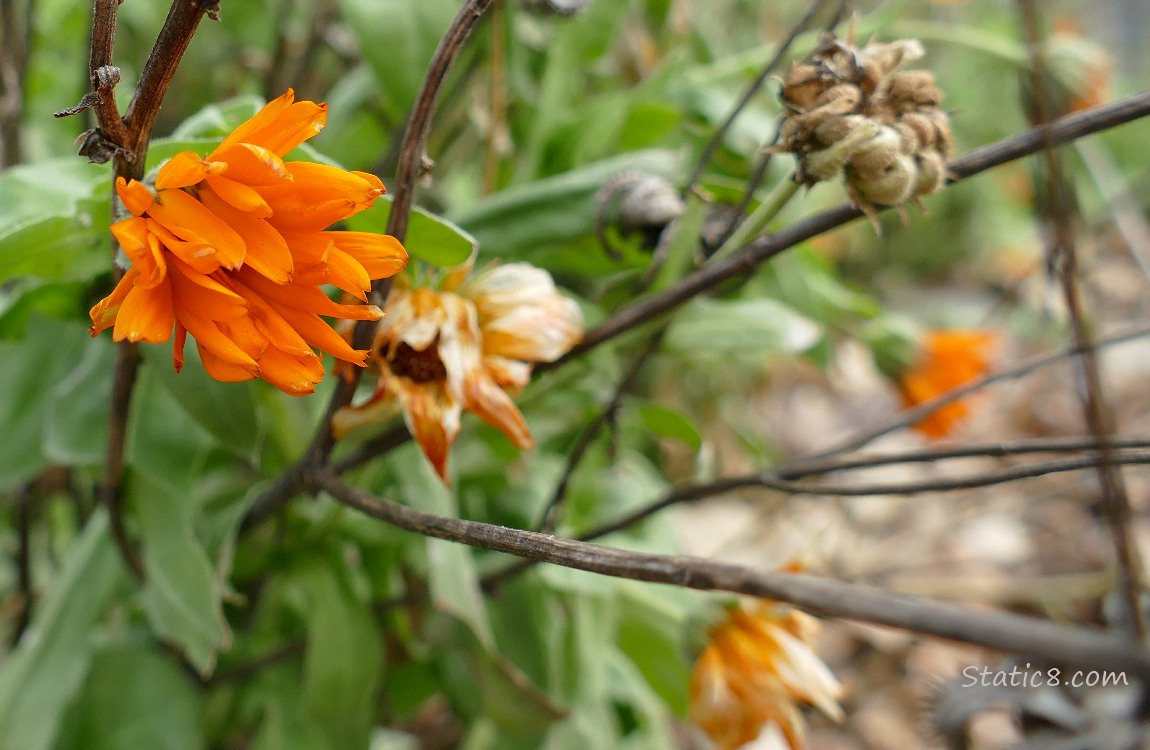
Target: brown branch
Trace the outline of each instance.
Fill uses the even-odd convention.
[[[121,0],[95,0],[93,10],[92,41],[89,62],[90,83],[97,100],[94,106],[99,126],[112,142],[121,147],[126,147],[128,136],[115,101],[114,88],[119,81],[119,71],[113,67],[113,55],[117,18],[117,10]]]
[[[426,143],[432,124],[440,92],[447,75],[470,35],[495,0],[468,0],[460,10],[440,42],[432,59],[408,121],[398,161],[396,181],[393,190],[393,201],[386,233],[404,241],[412,207],[417,180],[423,170]]]
[[[789,602],[815,614],[867,622],[979,645],[999,651],[1022,654],[1077,668],[1121,670],[1145,678],[1150,677],[1150,654],[1139,643],[1101,631],[1067,627],[1003,612],[978,612],[955,606],[889,593],[873,587],[843,583],[807,575],[752,570],[745,567],[690,557],[639,553],[478,522],[438,516],[385,500],[346,485],[327,468],[314,474],[315,485],[346,505],[400,528],[424,535],[604,575],[702,590],[724,591]]]
[[[1043,150],[1041,162],[1046,180],[1046,190],[1036,205],[1041,219],[1049,230],[1046,234],[1048,265],[1057,270],[1070,322],[1075,348],[1081,352],[1079,362],[1085,384],[1083,409],[1086,422],[1100,445],[1097,467],[1103,507],[1114,544],[1117,563],[1117,588],[1124,610],[1123,625],[1140,638],[1145,638],[1146,630],[1139,603],[1140,564],[1131,541],[1130,524],[1131,509],[1122,474],[1114,464],[1121,461],[1117,456],[1112,462],[1109,444],[1113,431],[1112,417],[1104,396],[1100,367],[1085,319],[1085,307],[1078,284],[1078,263],[1075,239],[1070,223],[1078,214],[1059,149],[1049,148]],[[1032,104],[1028,116],[1045,136],[1054,111],[1047,86],[1048,69],[1041,43],[1040,21],[1034,0],[1017,0],[1028,39]]]
[[[15,514],[16,548],[13,561],[17,576],[19,610],[16,615],[10,639],[10,646],[16,646],[30,622],[34,606],[34,596],[31,573],[31,529],[34,493],[32,485],[26,484],[16,489],[13,499],[13,509]]]
[[[128,132],[125,146],[133,156],[131,163],[121,157],[116,159],[116,175],[139,180],[144,174],[147,151],[152,131],[162,103],[184,53],[188,47],[202,17],[206,14],[214,19],[218,17],[220,0],[174,0],[143,70],[132,101],[123,119]]]
[[[136,580],[142,583],[145,578],[145,571],[140,553],[128,535],[124,520],[123,495],[124,453],[126,443],[131,396],[140,362],[137,344],[122,341],[116,348],[108,431],[107,449],[105,455],[104,474],[99,490],[99,500],[108,510],[114,540],[121,555]]]
[[[863,216],[861,211],[848,205],[841,205],[792,225],[773,235],[758,239],[727,258],[705,265],[670,288],[622,308],[586,335],[581,343],[557,361],[540,365],[536,370],[543,371],[558,367],[629,330],[659,317],[698,295],[732,278],[751,273],[764,262],[798,244]],[[1046,148],[1064,144],[1084,136],[1112,128],[1150,114],[1150,89],[1095,108],[1065,116],[1050,123],[1048,139],[1042,128],[1033,128],[967,153],[950,163],[949,168],[955,182],[1003,164],[1034,154]]]
[[[30,51],[31,30],[33,23],[34,6],[31,0],[26,0],[20,8],[16,0],[4,0],[0,5],[0,169],[18,163],[21,159],[21,129],[24,105],[24,88]]]
[[[632,527],[673,506],[699,501],[741,489],[766,488],[793,494],[833,496],[861,496],[885,494],[904,494],[972,488],[1026,479],[1048,474],[1095,468],[1100,460],[1098,456],[1076,457],[1068,460],[1007,469],[993,474],[982,474],[972,477],[928,481],[914,484],[833,485],[814,483],[799,483],[790,480],[835,472],[863,470],[886,465],[936,462],[955,459],[984,458],[1001,458],[1023,454],[1098,450],[1097,439],[1080,437],[1019,441],[1012,443],[979,444],[946,449],[920,450],[818,462],[806,459],[797,463],[786,464],[772,471],[723,478],[712,482],[682,486],[623,516],[575,537],[578,541],[591,541]],[[508,579],[520,574],[535,564],[531,561],[517,561],[482,578],[484,589],[491,591]],[[1111,444],[1112,448],[1150,448],[1150,437],[1116,439]],[[1132,464],[1150,463],[1150,451],[1131,451],[1120,461]]]

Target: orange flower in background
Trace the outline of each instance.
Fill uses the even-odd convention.
[[[375,395],[365,405],[343,408],[332,423],[338,438],[357,425],[382,422],[401,409],[409,429],[439,476],[446,481],[449,448],[460,430],[461,413],[466,409],[503,432],[519,449],[531,449],[535,441],[508,391],[517,391],[528,383],[533,363],[557,360],[582,337],[582,315],[576,303],[558,294],[549,273],[524,263],[492,266],[470,282],[456,288],[468,270],[467,266],[452,273],[442,288],[394,289],[386,302],[385,316],[378,325],[370,360],[380,373]]]
[[[927,333],[915,364],[901,375],[897,384],[905,407],[910,408],[963,385],[985,374],[990,367],[991,351],[998,338],[993,332],[980,330],[935,330]],[[946,437],[969,412],[969,397],[947,404],[913,426],[931,439]]]
[[[325,231],[329,226],[369,207],[386,189],[376,176],[321,164],[283,161],[281,157],[324,128],[327,105],[295,101],[290,89],[228,135],[205,159],[191,152],[179,152],[159,169],[154,190],[137,181],[117,180],[116,191],[132,216],[110,228],[132,264],[113,292],[91,309],[92,336],[111,326],[115,341],[163,343],[175,332],[173,359],[177,372],[183,367],[186,334],[194,336],[203,365],[212,377],[227,382],[261,378],[291,395],[309,395],[326,372],[315,348],[348,362],[364,366],[368,352],[354,349],[319,316],[375,321],[383,315],[377,306],[336,304],[319,287],[328,283],[365,301],[372,280],[393,276],[405,267],[408,256],[398,241],[389,236],[358,232]]]
[[[739,607],[729,607],[724,620],[709,630],[707,645],[696,662],[689,684],[689,718],[704,730],[720,750],[734,750],[768,732],[781,735],[789,747],[796,750],[803,747],[804,726],[799,704],[813,705],[836,721],[843,717],[838,702],[843,689],[810,645],[820,625],[816,619],[797,610],[765,600],[749,611]]]

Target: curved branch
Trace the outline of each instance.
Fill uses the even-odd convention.
[[[316,487],[329,493],[340,502],[400,528],[420,534],[604,575],[703,590],[724,591],[789,602],[816,614],[884,625],[1025,655],[1077,668],[1119,670],[1150,678],[1150,653],[1139,643],[1098,630],[1073,628],[1003,612],[977,612],[956,606],[890,593],[873,587],[843,583],[807,575],[754,570],[740,566],[692,557],[639,553],[477,522],[434,515],[382,499],[349,486],[327,468],[313,474]]]
[[[536,371],[544,371],[559,366],[636,327],[659,317],[698,295],[728,280],[753,271],[764,262],[798,244],[863,216],[862,210],[844,204],[796,223],[775,234],[757,240],[729,257],[706,265],[666,290],[624,307],[586,335],[582,342],[557,361],[537,366]],[[1150,89],[1125,98],[1078,113],[1071,114],[967,153],[948,164],[953,183],[995,167],[1086,136],[1150,115]]]

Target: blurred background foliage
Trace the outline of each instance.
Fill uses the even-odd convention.
[[[88,339],[86,310],[110,288],[110,169],[73,156],[86,117],[51,118],[85,94],[90,7],[65,0],[12,0],[8,23],[30,23],[20,112],[3,120],[10,161],[0,176],[0,449],[0,603],[0,748],[7,750],[462,748],[662,748],[688,746],[681,723],[701,596],[541,566],[485,592],[481,577],[508,563],[500,556],[404,534],[321,498],[294,502],[271,522],[249,531],[240,524],[251,503],[305,449],[328,395],[294,400],[261,383],[217,384],[195,365],[175,376],[166,347],[147,347],[132,407],[126,481],[129,531],[140,541],[148,582],[137,587],[118,557],[95,495],[105,449],[113,348],[109,338]],[[418,200],[475,239],[481,260],[526,260],[549,269],[596,323],[637,293],[652,255],[641,239],[606,228],[622,258],[611,258],[596,235],[597,195],[618,174],[638,169],[681,187],[711,134],[805,8],[799,0],[592,0],[571,16],[527,0],[497,3],[450,77],[427,151],[436,165]],[[1026,166],[1017,163],[929,197],[930,216],[883,216],[883,238],[859,222],[787,253],[744,284],[678,312],[644,382],[625,397],[612,430],[596,441],[573,477],[559,534],[576,535],[658,497],[676,479],[710,477],[717,469],[707,425],[726,422],[752,465],[770,464],[778,449],[740,405],[773,360],[797,357],[827,367],[835,342],[898,313],[930,326],[968,322],[973,309],[995,308],[995,323],[1036,335],[1042,308],[1019,299],[1017,284],[1042,264]],[[458,6],[457,0],[280,0],[261,3],[223,2],[220,22],[203,22],[164,101],[148,167],[183,148],[204,148],[285,88],[330,104],[330,120],[309,155],[391,178],[406,117],[432,52]],[[428,511],[526,528],[536,524],[582,428],[608,399],[642,338],[634,334],[537,380],[519,400],[540,447],[521,456],[494,430],[469,417],[454,450],[454,492],[441,485],[410,443],[352,473],[354,484]],[[1027,54],[1011,2],[860,2],[859,39],[919,37],[948,99],[960,152],[1025,128],[1020,82]],[[1129,93],[1150,60],[1137,32],[1150,22],[1145,4],[1134,0],[1101,5],[1051,1],[1053,73],[1068,107]],[[1087,223],[1108,223],[1108,192],[1128,183],[1135,195],[1147,195],[1146,124],[1134,123],[1070,151]],[[774,81],[761,91],[727,134],[682,221],[739,199],[780,112]],[[115,59],[126,81],[117,90],[123,108],[167,8],[160,2],[121,5]],[[431,219],[408,238],[412,255],[444,266],[463,259],[471,239]],[[657,516],[607,543],[667,552],[677,548],[672,519]],[[840,185],[824,183],[789,204],[779,225],[845,200]],[[790,157],[776,157],[755,201],[790,173]],[[694,242],[681,243],[678,271],[695,264]],[[376,208],[356,226],[382,228],[387,214]],[[811,31],[792,48],[801,57],[816,41]]]

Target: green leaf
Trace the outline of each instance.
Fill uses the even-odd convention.
[[[451,222],[417,206],[412,209],[406,236],[403,245],[410,255],[442,268],[454,267],[466,261],[478,247],[478,241],[465,231]],[[351,230],[385,234],[392,204],[392,196],[384,196],[376,202],[374,208],[351,217],[346,223]]]
[[[428,581],[434,607],[461,620],[470,628],[485,649],[494,650],[494,640],[471,550],[468,546],[429,537],[427,541]],[[404,488],[408,497],[417,498],[420,509],[437,515],[454,517],[458,515],[458,506],[453,492],[443,484],[415,445],[405,445],[391,462],[400,486]]]
[[[93,659],[87,679],[65,717],[60,738],[53,750],[197,750],[206,746],[199,724],[201,696],[174,662],[150,649],[139,645],[119,644],[98,651]]]
[[[6,282],[0,290],[0,339],[22,339],[26,334],[29,322],[37,316],[59,320],[75,320],[85,318],[89,303],[89,284],[76,282],[58,283],[47,283],[37,277],[26,276]]]
[[[111,183],[111,170],[106,166],[89,164],[74,156],[41,161],[32,164],[12,166],[0,172],[0,206],[4,207],[0,215],[0,236],[5,236],[16,227],[44,217],[73,215],[72,206],[82,199],[91,198],[99,185]]]
[[[21,341],[8,342],[0,341],[0,382],[5,386],[0,392],[0,422],[4,427],[6,440],[4,449],[0,451],[0,487],[9,487],[33,477],[46,460],[43,450],[47,404],[45,395],[51,384],[61,382],[81,359],[91,341],[82,325],[42,319],[37,316],[30,319],[26,338]]]
[[[423,0],[414,4],[408,0],[339,0],[338,4],[349,29],[358,37],[360,50],[371,67],[377,82],[378,105],[393,123],[402,123],[419,89],[431,58],[442,34],[448,27],[460,4],[454,0]]]
[[[674,601],[677,597],[658,596],[649,586],[625,585],[620,587],[618,647],[635,666],[650,686],[674,712],[685,716],[687,704],[687,689],[691,666],[686,662],[687,650],[684,641],[685,610]]]
[[[133,395],[126,449],[126,461],[131,468],[147,474],[152,480],[167,486],[171,492],[190,494],[197,482],[197,471],[200,459],[209,449],[213,443],[211,436],[191,418],[162,382],[154,367],[144,367],[139,371]]]
[[[228,646],[232,637],[222,612],[220,601],[221,591],[208,556],[193,535],[192,517],[195,510],[182,495],[172,491],[168,485],[149,479],[146,474],[136,473],[128,483],[128,499],[138,518],[147,580],[139,595],[156,635],[179,645],[191,663],[205,675],[211,672],[218,651]]]
[[[91,341],[84,347],[80,362],[62,379],[53,384],[47,395],[44,417],[44,453],[49,460],[65,465],[99,465],[103,458],[107,441],[108,406],[112,390],[114,346],[108,337]]]
[[[0,750],[49,750],[59,731],[61,715],[83,681],[91,659],[93,630],[109,606],[115,593],[128,579],[111,540],[107,515],[98,509],[70,548],[59,575],[50,583],[27,632],[0,667]]]
[[[215,380],[205,371],[200,363],[196,347],[189,345],[185,367],[180,373],[175,373],[172,363],[170,346],[166,345],[141,346],[141,356],[173,398],[195,422],[223,444],[243,457],[254,457],[261,439],[261,427],[258,413],[255,407],[255,389],[259,387],[255,382],[225,383]]]
[[[77,204],[74,212],[42,215],[0,231],[0,283],[24,275],[35,276],[46,280],[59,281],[88,279],[109,268],[111,263],[111,249],[106,202],[102,203],[103,213],[96,208],[97,201],[84,201]]]
[[[652,434],[657,436],[676,440],[688,446],[694,451],[698,451],[702,445],[702,437],[692,420],[683,412],[663,405],[652,403],[643,403],[638,406],[636,411],[646,429]]]
[[[302,711],[328,735],[330,748],[366,748],[375,706],[375,690],[380,671],[381,647],[368,602],[353,591],[341,558],[331,556],[325,559],[313,559],[293,577],[302,591],[307,625],[307,649],[304,662]]]
[[[818,340],[821,330],[818,325],[782,304],[771,299],[747,299],[730,301],[697,299],[682,311],[668,329],[664,345],[669,350],[688,355],[713,354],[746,354],[754,356],[773,353],[797,353],[809,348]]]
[[[454,221],[472,233],[481,247],[503,258],[523,258],[544,249],[565,245],[594,234],[597,210],[596,196],[604,184],[612,177],[622,172],[635,170],[675,179],[682,166],[682,158],[668,151],[650,150],[630,153],[592,163],[555,176],[519,184],[488,196],[451,216]]]

